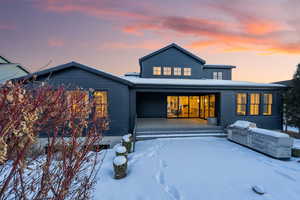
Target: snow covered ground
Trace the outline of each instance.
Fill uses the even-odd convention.
[[[94,194],[96,199],[115,200],[123,199],[130,200],[192,200],[196,199],[215,200],[225,199],[228,200],[281,200],[285,199],[294,200],[300,200],[300,163],[294,158],[289,161],[282,161],[271,158],[229,141],[224,138],[205,137],[201,138],[192,138],[160,139],[143,141],[136,143],[136,152],[129,155],[129,168],[127,177],[120,180],[114,180],[112,164],[114,156],[113,150],[108,150],[101,169],[98,176],[98,182],[96,186]],[[267,193],[261,196],[252,191],[251,187],[257,185],[262,186]]]
[[[287,130],[292,132],[299,133],[299,129],[295,127],[289,126],[288,125]]]

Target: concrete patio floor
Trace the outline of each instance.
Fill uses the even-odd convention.
[[[156,118],[138,118],[137,121],[137,132],[152,131],[173,131],[171,130],[178,131],[184,131],[201,130],[205,130],[216,129],[220,130],[223,128],[220,126],[212,125],[208,125],[206,120],[201,119],[197,118],[181,119],[176,119]]]

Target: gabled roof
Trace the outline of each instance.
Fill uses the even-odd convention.
[[[205,60],[195,55],[181,47],[174,43],[173,43],[169,45],[160,49],[145,56],[139,59],[139,62],[141,66],[141,62],[149,58],[158,54],[171,48],[175,48],[185,54],[191,57],[196,60],[202,64],[205,64],[206,62]]]
[[[20,79],[25,79],[30,78],[34,76],[38,76],[37,77],[46,75],[52,73],[53,73],[70,68],[78,68],[85,71],[101,76],[111,80],[113,80],[126,85],[132,85],[132,83],[126,80],[119,77],[106,72],[81,64],[73,61],[65,64],[54,67],[40,71],[30,74],[30,75],[19,78]]]
[[[6,61],[8,63],[0,63],[0,65],[7,64],[12,64],[12,66],[15,66],[19,68],[25,72],[29,74],[30,73],[30,69],[29,71],[28,69],[24,67],[19,64],[15,63],[13,63],[3,56],[0,55],[0,58]]]
[[[204,68],[208,68],[209,70],[209,68],[214,69],[229,69],[236,68],[236,66],[230,65],[204,65]]]

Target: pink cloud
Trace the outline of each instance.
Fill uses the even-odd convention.
[[[16,26],[15,25],[5,24],[0,24],[0,30],[15,30],[16,28]]]
[[[167,45],[162,42],[154,40],[145,40],[147,41],[143,41],[135,43],[119,42],[114,42],[106,43],[102,45],[100,45],[98,49],[100,50],[105,49],[143,49],[152,50],[156,49],[161,48],[161,47]]]
[[[65,45],[63,44],[65,44],[63,40],[59,39],[51,38],[48,40],[48,46],[53,47],[61,47]]]

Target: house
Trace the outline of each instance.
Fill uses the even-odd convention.
[[[0,84],[3,83],[8,80],[24,76],[30,73],[29,70],[28,70],[20,65],[15,63],[13,63],[8,60],[3,56],[0,56]]]
[[[73,87],[79,87],[88,92],[89,88],[93,88],[95,92],[89,94],[90,98],[100,98],[103,106],[103,104],[108,106],[103,109],[103,115],[108,116],[110,120],[110,125],[104,136],[112,138],[123,135],[128,132],[130,132],[134,129],[137,119],[149,119],[153,118],[158,119],[199,119],[199,123],[204,125],[210,122],[220,127],[225,127],[237,120],[245,120],[254,122],[260,127],[270,129],[282,129],[282,100],[281,93],[286,87],[280,84],[276,84],[256,83],[232,80],[232,71],[237,67],[229,65],[208,65],[205,60],[180,47],[175,44],[171,44],[163,48],[139,59],[140,68],[140,72],[128,73],[123,76],[118,76],[87,66],[74,62],[69,63],[35,73],[37,80],[47,81],[51,84],[56,85],[64,84]]]

